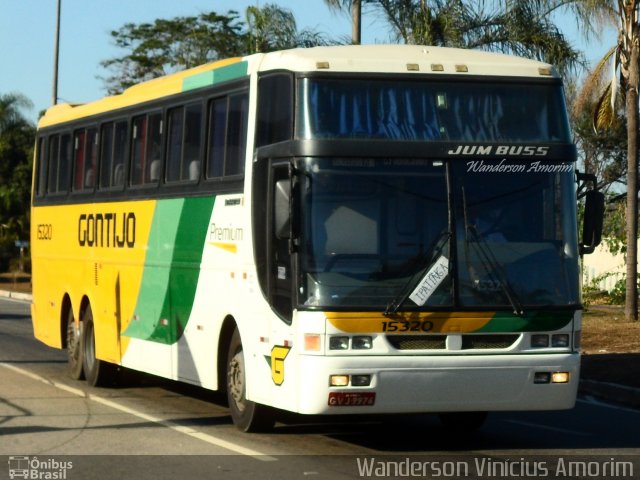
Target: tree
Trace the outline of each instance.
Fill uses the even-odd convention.
[[[249,7],[246,12],[246,24],[240,17],[239,13],[232,10],[223,15],[211,12],[189,17],[178,17],[171,19],[158,19],[151,23],[134,24],[129,22],[119,29],[111,32],[111,36],[116,46],[127,52],[120,57],[105,60],[100,64],[114,73],[104,80],[108,94],[115,94],[134,84],[160,76],[220,59],[287,48],[323,45],[330,42],[322,34],[309,29],[298,31],[292,12],[271,3],[261,7]]]
[[[357,45],[361,44],[362,18],[362,6],[363,0],[324,0],[331,10],[348,10],[351,12],[352,20],[352,36],[351,40],[352,44]],[[364,0],[365,4],[368,0]]]
[[[127,51],[124,56],[103,61],[101,65],[105,68],[115,70],[114,74],[104,80],[109,94],[118,93],[131,85],[176,71],[192,67],[219,59],[236,56],[243,53],[246,43],[245,34],[243,30],[244,25],[236,11],[229,11],[226,16],[211,12],[189,17],[178,17],[171,19],[158,19],[151,23],[134,24],[129,22],[119,29],[111,32],[115,45]]]
[[[31,164],[33,141],[35,134],[35,128],[22,114],[23,109],[31,108],[31,102],[22,95],[14,94],[0,94],[0,269],[6,269],[9,258],[15,254],[13,241],[27,239],[29,235],[29,214],[31,178]]]
[[[584,85],[582,96],[588,98],[596,97],[593,119],[593,124],[596,131],[601,131],[612,126],[622,114],[626,120],[627,159],[626,226],[626,286],[625,315],[628,320],[638,321],[637,253],[638,213],[638,124],[639,117],[638,104],[640,41],[640,25],[638,21],[640,10],[640,0],[573,0],[572,4],[584,12],[584,18],[607,18],[617,23],[619,34],[617,42],[595,66]],[[614,74],[609,77],[611,70]]]
[[[245,53],[258,53],[300,47],[323,45],[330,43],[323,34],[311,29],[298,30],[295,18],[291,11],[272,4],[268,4],[261,8],[251,6],[246,9],[247,29],[246,34],[248,41]]]
[[[483,0],[362,0],[370,9],[384,18],[390,27],[394,41],[413,44],[466,48],[477,48],[531,57],[551,63],[564,72],[584,65],[582,54],[573,47],[555,25],[542,0],[512,0],[487,2]],[[351,0],[324,0],[331,8],[344,10],[353,9],[355,22],[355,2]]]

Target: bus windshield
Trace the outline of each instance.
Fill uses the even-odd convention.
[[[396,78],[392,80],[309,78],[302,78],[298,84],[298,115],[296,137],[301,139],[356,138],[377,139],[480,142],[501,141],[571,142],[561,85],[553,83],[497,82],[464,80],[466,81],[423,79],[403,80]]]
[[[344,159],[314,158],[297,161],[302,185],[301,282],[301,305],[311,307],[352,307],[382,309],[404,295],[402,309],[465,308],[503,308],[577,305],[578,301],[577,243],[576,220],[572,204],[575,200],[573,165],[569,163],[539,165],[534,162],[513,162],[505,180],[505,172],[486,171],[472,162],[411,159]],[[435,278],[421,300],[408,295],[428,278]]]

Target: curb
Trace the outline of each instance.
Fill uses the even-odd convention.
[[[597,381],[585,379],[581,379],[579,385],[579,393],[589,395],[594,397],[615,404],[640,409],[640,389],[618,384]]]
[[[27,293],[16,292],[3,290],[0,290],[0,297],[31,302],[32,300],[32,295]]]

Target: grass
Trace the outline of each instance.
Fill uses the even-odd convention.
[[[625,319],[623,306],[599,305],[591,305],[585,311],[583,315],[582,346],[583,352],[587,354],[604,353],[640,353],[640,322],[629,322]]]
[[[0,273],[0,290],[8,290],[16,292],[27,293],[31,293],[31,277],[29,274],[16,272],[14,273]]]

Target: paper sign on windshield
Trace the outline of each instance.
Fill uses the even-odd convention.
[[[428,271],[419,284],[409,297],[416,305],[420,306],[424,305],[429,298],[447,276],[449,271],[449,260],[444,256],[440,256]]]

